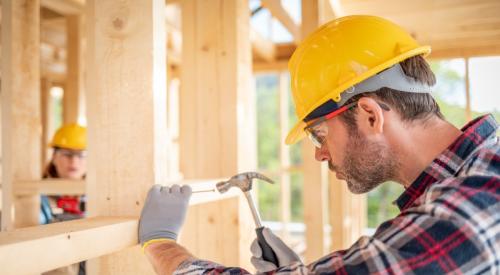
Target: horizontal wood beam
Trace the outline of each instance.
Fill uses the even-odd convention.
[[[127,248],[139,249],[137,235],[138,217],[94,217],[89,218],[19,229],[0,233],[0,264],[3,275],[31,274],[43,272],[82,261],[120,251]],[[233,188],[223,195],[216,192],[193,193],[189,206],[194,206],[222,200],[232,199],[239,196],[243,200],[243,196],[240,190]],[[178,184],[191,184],[193,191],[214,189],[215,185],[219,180],[192,180],[171,182],[167,185]],[[82,184],[84,181],[72,182],[65,181],[57,182],[47,181],[53,185],[61,183],[74,185]],[[40,182],[25,182],[26,185],[45,184]],[[55,247],[57,248],[57,253],[46,253]]]
[[[255,30],[251,29],[250,32],[250,40],[252,44],[252,50],[254,54],[255,54],[262,59],[268,62],[274,61],[275,60],[276,50],[275,44],[271,41],[263,37],[258,33]]]
[[[284,8],[280,0],[262,0],[261,2],[263,7],[267,8],[275,18],[279,20],[283,25],[290,33],[297,44],[301,41],[301,34],[300,27],[294,21],[290,15]]]
[[[489,45],[481,47],[470,47],[468,48],[464,47],[450,48],[446,49],[446,48],[441,49],[437,48],[432,48],[432,52],[429,56],[430,59],[440,59],[463,58],[468,57],[491,56],[496,56],[500,55],[500,44],[496,45]]]
[[[137,230],[138,222],[137,218],[117,217],[97,217],[25,228],[0,233],[0,264],[3,275],[28,274],[34,274],[43,272],[82,261],[88,259],[98,257],[137,245]],[[55,253],[49,253],[53,248],[57,248]]]
[[[45,180],[31,181],[20,181],[15,183],[14,188],[14,195],[18,196],[23,195],[41,194],[48,195],[84,195],[86,190],[85,189],[85,180],[74,180],[52,179],[43,179]]]
[[[47,179],[42,180],[22,181],[15,182],[14,193],[16,196],[37,194],[52,195],[84,195],[86,192],[85,180],[79,180]],[[190,201],[190,205],[195,205],[238,196],[240,191],[234,188],[223,194],[220,194],[215,187],[216,183],[226,179],[210,179],[206,180],[186,180],[172,181],[165,184],[169,186],[176,184],[181,185],[189,184],[193,191],[200,191],[213,190],[213,192],[209,192],[193,193],[192,197]]]
[[[256,73],[276,72],[280,71],[284,71],[288,70],[288,61],[286,60],[275,60],[277,61],[269,62],[262,62],[258,61],[253,63],[253,72]]]
[[[69,15],[82,14],[84,11],[85,1],[81,0],[41,0],[41,6],[64,15]]]

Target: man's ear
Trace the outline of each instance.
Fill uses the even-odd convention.
[[[360,130],[366,134],[378,134],[383,132],[384,121],[384,117],[383,110],[377,102],[373,98],[367,97],[363,97],[358,100],[358,114],[357,119]]]

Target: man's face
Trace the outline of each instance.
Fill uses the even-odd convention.
[[[383,182],[394,179],[398,168],[398,162],[396,156],[382,139],[368,138],[357,128],[353,129],[349,128],[338,116],[326,122],[328,128],[328,132],[323,147],[316,149],[316,159],[319,161],[328,161],[328,166],[331,171],[336,173],[336,177],[347,182],[349,190],[354,193],[359,194],[368,192]]]

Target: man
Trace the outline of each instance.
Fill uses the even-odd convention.
[[[276,254],[279,262],[278,266],[261,259],[262,252],[256,241],[252,245],[252,262],[259,272],[295,274],[317,273],[334,274],[440,274],[444,273],[495,274],[500,273],[500,154],[496,121],[489,115],[477,118],[459,130],[445,120],[430,92],[436,78],[422,56],[430,53],[430,46],[421,46],[406,32],[389,21],[374,16],[350,16],[335,20],[321,27],[303,41],[294,53],[289,64],[294,102],[299,121],[286,138],[287,145],[296,142],[307,134],[316,146],[316,160],[328,162],[330,170],[340,179],[345,180],[352,193],[364,193],[389,180],[402,184],[406,189],[396,202],[401,211],[397,217],[382,224],[371,237],[362,237],[347,250],[334,252],[311,264],[305,266],[290,249],[268,230],[264,230],[264,236]],[[227,268],[212,262],[196,259],[174,241],[182,224],[191,192],[189,186],[155,187],[149,193],[140,223],[139,237],[147,256],[159,274],[176,273],[180,274],[209,272],[238,274],[247,272],[237,268]]]

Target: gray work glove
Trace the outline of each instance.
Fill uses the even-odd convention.
[[[139,241],[143,247],[148,242],[160,239],[167,239],[176,240],[180,229],[184,222],[190,197],[192,192],[191,187],[187,185],[182,186],[174,185],[170,187],[158,185],[154,185],[149,191],[141,215],[139,223]]]
[[[280,267],[291,265],[293,263],[297,262],[301,262],[299,256],[288,247],[282,240],[272,233],[270,229],[264,227],[263,232],[264,238],[275,253],[279,263]],[[259,245],[256,238],[252,243],[250,249],[252,253],[251,264],[257,269],[258,273],[263,273],[278,269],[276,265],[263,259],[262,258],[262,250]]]

